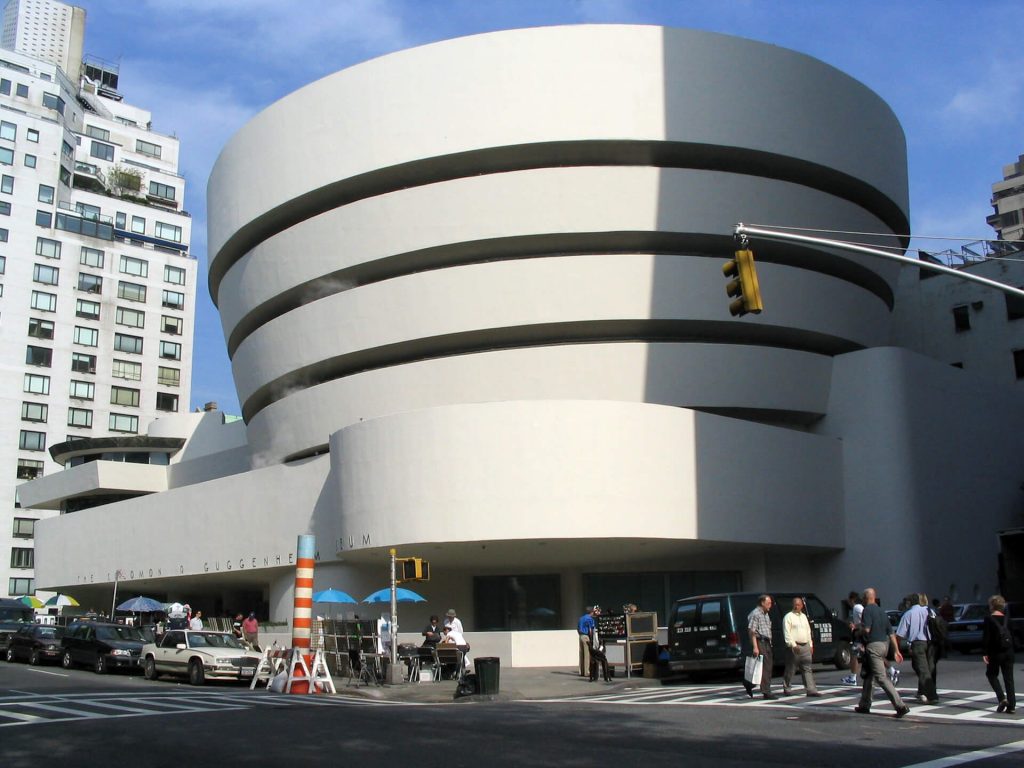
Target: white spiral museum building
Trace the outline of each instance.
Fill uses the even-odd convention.
[[[806,589],[832,600],[871,581],[892,597],[910,590],[993,589],[994,531],[1019,516],[1021,469],[996,450],[984,470],[936,463],[954,446],[987,451],[1022,414],[1011,393],[906,348],[891,346],[900,302],[900,266],[870,257],[799,246],[753,243],[766,309],[760,316],[730,317],[721,266],[735,248],[731,230],[737,222],[862,232],[879,245],[905,247],[909,228],[906,150],[902,129],[889,107],[865,86],[818,60],[773,46],[707,32],[634,26],[580,26],[516,30],[457,39],[384,56],[326,77],[268,107],[225,146],[209,183],[209,286],[220,313],[245,421],[221,426],[218,413],[157,421],[152,435],[185,437],[158,491],[41,523],[36,567],[40,585],[102,598],[116,569],[134,571],[132,590],[188,598],[213,610],[247,610],[255,601],[272,617],[288,618],[292,577],[287,561],[298,533],[315,533],[320,553],[316,586],[368,592],[385,584],[387,549],[430,559],[434,579],[417,587],[430,601],[406,612],[405,626],[455,605],[470,631],[572,628],[585,602],[632,601],[663,616],[672,599],[708,589]],[[57,506],[79,492],[57,475],[22,488],[35,504]],[[965,555],[952,561],[931,556],[948,539]],[[972,392],[970,408],[949,407]]]

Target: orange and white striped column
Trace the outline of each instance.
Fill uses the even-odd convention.
[[[315,535],[298,535],[297,545],[296,572],[295,578],[292,641],[293,654],[297,650],[305,658],[307,669],[311,664],[311,654],[310,656],[315,556]],[[296,693],[306,693],[308,689],[308,684],[293,684],[289,692]]]

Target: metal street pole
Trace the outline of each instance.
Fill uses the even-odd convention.
[[[119,568],[115,570],[115,578],[113,590],[112,605],[111,604],[110,620],[113,621],[114,619],[117,597],[118,585],[118,581],[120,574]]]
[[[760,237],[764,239],[811,244],[856,252],[879,257],[915,266],[919,268],[953,276],[966,281],[978,283],[1024,299],[1024,290],[964,271],[905,256],[895,254],[879,249],[852,244],[841,241],[763,228],[751,227],[740,223],[735,226],[734,234],[738,237]]]
[[[390,635],[391,642],[390,649],[390,661],[388,679],[388,684],[397,684],[403,681],[403,676],[399,673],[397,648],[398,644],[397,595],[396,566],[396,549],[392,547],[389,551],[390,557],[390,601],[391,617],[390,624],[391,628]]]

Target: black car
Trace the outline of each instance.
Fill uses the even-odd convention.
[[[747,626],[747,616],[758,603],[758,593],[727,593],[686,598],[675,602],[668,626],[669,659],[668,666],[670,672],[691,674],[719,670],[743,670],[744,658],[752,651]],[[782,623],[784,614],[789,612],[792,597],[803,597],[814,638],[813,662],[833,664],[838,669],[848,669],[851,652],[851,633],[846,622],[839,620],[821,600],[811,593],[773,593],[775,602],[770,612],[773,632],[773,647],[784,648]],[[776,666],[784,664],[784,656],[780,652],[774,659]]]
[[[78,664],[91,666],[97,674],[103,674],[112,669],[124,668],[131,670],[141,668],[141,654],[144,638],[136,628],[125,625],[105,622],[88,621],[74,623],[68,627],[61,641],[63,651],[62,656],[62,666],[68,670]]]
[[[6,662],[26,661],[33,666],[48,661],[59,662],[62,654],[61,639],[64,632],[63,628],[49,625],[33,624],[22,627],[10,637],[6,653]]]
[[[2,598],[0,602],[0,658],[5,658],[9,640],[22,627],[34,623],[35,619],[34,610],[17,600]]]

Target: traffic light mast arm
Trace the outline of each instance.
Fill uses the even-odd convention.
[[[841,241],[749,226],[740,223],[735,226],[734,235],[739,238],[757,237],[772,240],[803,243],[862,253],[911,265],[919,268],[954,276],[966,281],[978,283],[1024,299],[1024,290],[967,272],[878,249],[848,243]]]

